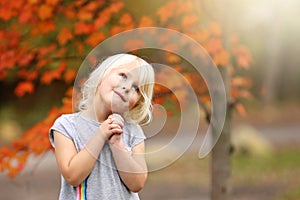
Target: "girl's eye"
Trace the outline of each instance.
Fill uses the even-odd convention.
[[[133,86],[133,90],[138,93],[139,91],[139,87],[137,86]]]
[[[126,80],[127,78],[126,74],[122,73],[121,72],[120,76],[122,80]]]

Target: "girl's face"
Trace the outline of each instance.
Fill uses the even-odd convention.
[[[108,75],[105,76],[99,85],[97,91],[96,96],[96,100],[98,96],[99,101],[94,103],[105,106],[106,111],[114,113],[120,113],[121,114],[128,111],[134,107],[138,101],[140,97],[139,84],[139,67],[137,67],[137,61],[134,61],[127,64],[118,67],[111,70]]]

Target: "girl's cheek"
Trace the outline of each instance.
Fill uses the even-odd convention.
[[[114,87],[113,88],[118,86],[122,83],[121,82],[119,77],[115,75],[116,76],[111,76],[108,80],[110,86]]]
[[[130,109],[134,107],[137,103],[138,102],[140,97],[138,96],[140,95],[132,95],[129,101],[129,105]]]

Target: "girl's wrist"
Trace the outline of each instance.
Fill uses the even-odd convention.
[[[121,139],[117,139],[114,137],[119,137],[121,136],[117,136],[113,135],[109,140],[110,145],[111,145],[121,150],[126,150],[126,148],[124,144]]]
[[[106,134],[105,133],[100,127],[99,129],[98,129],[96,134],[98,134],[98,138],[99,138],[105,141],[108,140],[108,139],[110,136]]]
[[[122,145],[121,143],[121,145],[114,143],[110,143],[110,147],[113,153],[115,154],[122,155],[124,153],[128,153],[128,151],[124,144]]]

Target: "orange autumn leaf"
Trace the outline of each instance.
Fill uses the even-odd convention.
[[[8,176],[11,178],[15,177],[19,172],[18,168],[16,167],[9,167]]]
[[[120,10],[124,5],[124,3],[122,2],[116,2],[112,3],[109,7],[109,10],[113,13],[118,13]]]
[[[248,88],[252,86],[252,82],[249,78],[238,76],[237,77],[233,77],[231,81],[231,86],[234,87],[248,87]]]
[[[63,61],[64,62],[61,62],[59,66],[56,70],[45,72],[42,76],[40,82],[47,85],[51,83],[53,80],[60,79],[60,78],[66,67],[67,63]]]
[[[248,88],[246,89],[235,88],[231,88],[231,96],[235,99],[243,98],[244,99],[250,99],[252,98],[252,94],[249,92]]]
[[[163,82],[169,89],[173,91],[178,90],[180,90],[182,87],[183,89],[184,81],[181,77],[176,74],[170,73],[169,69],[167,69],[163,68],[156,76],[157,77],[155,77],[158,82]]]
[[[111,13],[109,9],[104,9],[103,11],[99,13],[97,18],[96,19],[94,24],[96,29],[98,29],[102,27],[107,24],[107,23],[110,19],[111,17]]]
[[[214,63],[218,66],[227,66],[227,65],[229,62],[230,53],[228,51],[224,50],[221,51],[213,55],[213,59]]]
[[[48,85],[55,79],[59,79],[60,75],[57,71],[53,71],[49,72],[45,72],[42,76],[40,82],[44,84]]]
[[[235,106],[236,109],[241,116],[246,117],[247,116],[247,112],[243,104],[239,103],[238,102]]]
[[[18,77],[24,79],[29,80],[27,81],[32,81],[36,79],[37,79],[38,75],[38,73],[39,72],[35,71],[22,70],[18,72]]]
[[[45,20],[51,18],[53,13],[53,7],[49,5],[45,4],[44,4],[40,6],[38,13],[38,15],[41,20]]]
[[[99,43],[105,39],[105,34],[102,32],[94,32],[96,33],[92,33],[86,40],[86,43],[94,47],[95,46],[99,44]]]
[[[75,42],[75,46],[78,53],[81,54],[82,54],[84,50],[84,46],[82,42]]]
[[[31,30],[31,32],[32,36],[36,36],[40,34],[44,34],[44,35],[50,32],[51,31],[52,31],[56,30],[56,26],[54,22],[50,20],[46,20],[48,21],[41,21],[36,24],[36,26],[34,26]]]
[[[16,59],[15,52],[12,50],[8,50],[10,51],[3,52],[1,56],[0,69],[2,70],[4,68],[13,68],[15,65],[17,61]]]
[[[171,18],[174,13],[174,9],[175,10],[177,9],[177,5],[176,2],[170,1],[172,2],[167,3],[166,5],[161,7],[157,10],[157,14],[159,17],[162,23],[164,23]]]
[[[18,31],[12,30],[8,30],[6,33],[5,31],[2,37],[4,37],[6,41],[1,41],[2,45],[5,44],[9,46],[10,47],[15,47],[19,46],[22,35],[21,37],[22,34],[17,32]]]
[[[153,21],[150,17],[144,16],[140,19],[140,22],[139,27],[150,27],[154,25],[154,22]]]
[[[46,4],[54,6],[59,5],[57,4],[61,1],[59,0],[46,0]]]
[[[135,24],[131,23],[125,26],[124,27],[124,31],[131,30],[135,28]]]
[[[247,99],[251,99],[253,97],[251,93],[250,93],[248,89],[240,89],[238,92],[239,97],[242,98]]]
[[[27,93],[31,94],[32,93],[34,92],[34,84],[30,81],[23,81],[25,82],[20,82],[15,89],[14,92],[17,95],[15,96],[21,97],[25,95]]]
[[[80,9],[77,15],[77,18],[82,21],[87,21],[92,19],[93,17],[93,13],[91,11],[87,10],[85,10],[81,9],[81,11]]]
[[[206,29],[200,29],[194,32],[189,34],[191,37],[197,41],[202,44],[208,40],[210,36],[209,30],[208,32]]]
[[[73,39],[73,35],[69,29],[67,28],[63,28],[59,34],[58,33],[57,39],[60,45],[62,45],[66,44],[69,40]]]
[[[119,23],[122,25],[126,25],[124,26],[131,24],[132,22],[132,16],[130,14],[126,13],[122,15],[119,21]]]
[[[125,30],[124,29],[124,28],[120,26],[113,26],[110,31],[110,35],[115,35]]]
[[[82,7],[83,5],[86,1],[87,0],[78,0],[74,2],[74,5],[78,7]]]
[[[67,66],[67,62],[66,61],[62,61],[59,65],[57,69],[60,73],[63,73],[65,70]]]
[[[162,85],[156,83],[154,87],[154,93],[156,94],[156,98],[158,98],[159,97],[161,93],[167,93],[171,91],[166,87]]]
[[[22,67],[27,66],[34,58],[34,53],[32,52],[20,52],[20,54],[18,56],[18,64]]]
[[[201,97],[200,98],[203,103],[207,104],[211,102],[211,98],[210,95],[201,95]]]
[[[40,58],[41,57],[42,57],[50,53],[51,52],[53,52],[57,47],[57,45],[55,44],[49,44],[51,45],[45,46],[40,48],[38,53]]]
[[[32,11],[32,8],[31,7],[27,7],[27,8],[22,9],[19,15],[19,18],[18,19],[21,24],[24,24],[30,21],[30,18],[31,20],[34,16],[35,17]]]
[[[233,99],[237,99],[239,96],[239,90],[236,88],[231,88],[231,95]]]
[[[39,69],[43,68],[44,67],[51,62],[51,59],[49,58],[42,58],[44,59],[39,59],[37,63],[36,64],[36,68]]]
[[[244,68],[248,69],[252,61],[252,58],[247,48],[241,45],[237,45],[239,46],[233,48],[233,53],[235,56],[237,63],[238,66]]]
[[[5,21],[7,21],[13,17],[17,15],[13,6],[13,2],[12,1],[8,1],[2,0],[0,4],[1,5],[0,8],[0,19],[1,19]]]
[[[97,56],[95,55],[91,55],[87,57],[88,63],[92,66],[93,66],[94,69],[99,63],[99,60]]]
[[[73,4],[68,5],[66,8],[65,8],[63,13],[67,18],[72,20],[75,19],[76,15],[76,12]]]
[[[211,38],[206,44],[203,44],[203,45],[207,52],[214,55],[215,54],[221,51],[222,49],[223,51],[223,46],[222,42],[223,42],[221,38],[217,37],[215,37]]]
[[[199,17],[195,14],[191,14],[183,16],[182,21],[182,26],[183,30],[190,30],[190,29],[195,27],[199,22]]]
[[[76,74],[77,76],[77,71],[73,69],[70,69],[66,70],[66,71],[64,75],[64,79],[66,83],[70,83],[75,80]]]
[[[81,9],[78,9],[78,11],[77,15],[78,19],[83,20],[87,20],[92,19],[93,16],[95,12],[102,4],[103,6],[104,1],[96,1],[86,2],[82,1],[82,4],[84,5],[75,5]]]
[[[63,57],[67,51],[67,48],[60,48],[56,51],[55,52],[55,56],[59,57]]]
[[[177,63],[182,59],[180,57],[174,54],[167,54],[166,56],[166,60],[170,63],[172,64],[173,63]]]
[[[75,24],[75,33],[76,35],[85,34],[89,34],[93,32],[94,30],[94,26],[95,25],[82,22],[79,22]]]
[[[104,4],[104,1],[94,1],[90,2],[86,5],[84,7],[85,10],[91,11],[95,11],[101,6]]]
[[[211,22],[213,23],[210,23],[209,27],[210,31],[213,36],[221,36],[222,34],[222,30],[220,24],[215,22]]]

